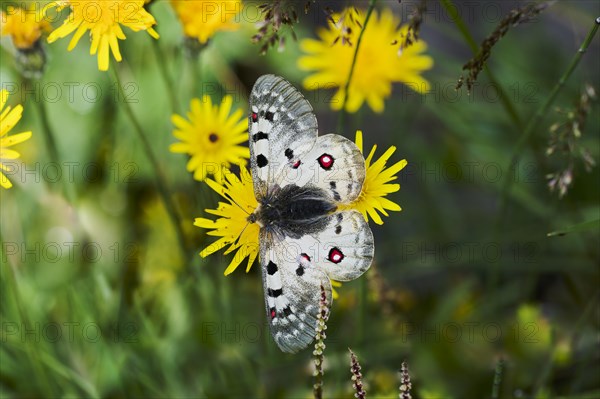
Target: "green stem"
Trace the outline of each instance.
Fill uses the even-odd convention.
[[[179,109],[179,105],[178,103],[177,96],[174,90],[174,86],[173,82],[168,73],[166,64],[164,61],[164,57],[160,48],[159,42],[156,40],[151,40],[153,49],[155,54],[158,67],[161,75],[165,84],[170,101],[172,113],[177,113]]]
[[[41,94],[37,91],[36,97],[39,101],[34,101],[37,107],[41,126],[41,130],[45,140],[49,158],[51,163],[55,164],[57,168],[61,168],[59,153],[54,134],[49,121],[45,103]],[[61,188],[70,205],[75,205],[74,198],[71,188],[68,184],[67,180],[61,177]],[[32,82],[28,79],[26,79],[26,84],[30,87]],[[34,85],[35,91],[41,85]]]
[[[500,397],[500,393],[503,373],[504,363],[503,358],[499,359],[496,365],[492,390],[492,396],[491,394],[492,399],[497,399]]]
[[[10,262],[1,262],[4,265],[1,274],[6,277],[8,287],[8,291],[13,291],[14,301],[19,315],[21,328],[27,331],[35,330],[32,326],[30,321],[24,308],[21,296],[19,290],[16,272]],[[56,393],[53,385],[52,385],[40,358],[40,348],[35,348],[31,339],[25,337],[23,340],[25,344],[26,352],[32,366],[36,381],[43,385],[43,390],[51,395],[48,396],[56,397]],[[4,241],[0,235],[0,244],[3,251],[5,247]]]
[[[355,67],[357,60],[358,53],[363,36],[375,6],[377,0],[370,0],[369,7],[361,30],[358,37],[354,51],[351,67],[349,72],[348,77],[343,90],[344,94],[344,98],[338,121],[338,133],[343,135],[344,123],[345,123],[346,105],[348,101],[349,89],[354,72]]]
[[[475,56],[479,50],[479,46],[474,39],[461,16],[458,12],[458,8],[454,6],[451,0],[440,0],[442,5],[456,25],[465,40],[473,52]],[[521,130],[522,126],[522,123],[517,112],[505,91],[496,78],[492,71],[486,65],[484,69],[490,81],[498,91],[498,94],[506,113],[508,114],[517,129]]]
[[[44,134],[44,138],[46,142],[49,157],[51,162],[59,164],[59,159],[58,151],[54,135],[50,126],[46,110],[45,103],[40,97],[40,101],[35,101],[38,109],[40,120],[42,127],[42,133]]]
[[[529,121],[514,148],[512,154],[505,176],[502,188],[498,217],[495,228],[499,229],[500,222],[503,220],[506,210],[506,202],[512,183],[510,169],[516,166],[524,147],[539,125],[543,117],[548,111],[558,94],[576,67],[586,51],[594,37],[600,25],[600,17],[595,19],[592,27],[566,70],[555,85],[549,96]]]
[[[202,57],[203,49],[199,49],[197,56],[190,56],[192,55],[186,57],[190,74],[192,80],[192,84],[190,86],[191,94],[190,92],[189,100],[196,98],[201,98],[202,92]]]
[[[166,176],[161,168],[145,133],[140,123],[136,117],[130,105],[127,101],[122,101],[123,107],[134,128],[134,130],[142,144],[143,149],[148,159],[154,170],[155,183],[164,205],[175,230],[183,257],[187,259],[187,251],[185,241],[185,235],[182,228],[180,219],[170,195],[166,181]],[[113,62],[112,69],[115,80],[116,81],[120,98],[126,98],[126,97],[118,71],[116,63]]]

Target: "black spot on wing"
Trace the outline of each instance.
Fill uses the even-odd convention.
[[[256,158],[257,165],[262,168],[268,164],[268,160],[267,159],[263,154],[259,154]]]
[[[271,122],[273,121],[274,117],[274,113],[269,111],[268,110],[265,114],[265,119]]]
[[[341,226],[342,225],[337,225],[335,229],[335,233],[338,234],[340,234],[342,229]]]
[[[286,157],[287,157],[289,161],[290,160],[293,158],[293,150],[292,150],[289,148],[287,148],[284,153]]]
[[[276,289],[274,290],[269,288],[267,291],[268,296],[276,298],[280,296],[282,293],[282,289]]]
[[[302,276],[304,273],[304,267],[301,265],[300,264],[296,270],[296,274],[299,276]]]
[[[263,132],[259,132],[255,134],[252,137],[253,142],[256,142],[263,139],[268,139],[268,134],[267,134]]]
[[[278,270],[278,268],[276,264],[271,261],[270,260],[267,266],[267,271],[269,275],[271,275],[275,274]]]
[[[340,201],[341,199],[341,197],[337,190],[336,191],[337,185],[335,181],[330,181],[330,188],[333,194],[334,200],[336,201]]]

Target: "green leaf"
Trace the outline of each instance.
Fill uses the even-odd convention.
[[[595,219],[597,220],[588,221],[577,224],[563,229],[548,233],[547,237],[560,236],[567,235],[565,234],[576,232],[580,232],[589,230],[594,229],[598,230],[600,227],[600,219]]]

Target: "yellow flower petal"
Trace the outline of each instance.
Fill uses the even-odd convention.
[[[22,115],[23,108],[20,104],[11,109],[11,107],[5,107],[8,99],[8,90],[0,90],[0,160],[5,159],[16,159],[20,157],[20,155],[16,150],[6,148],[21,143],[31,138],[32,133],[29,131],[8,136],[9,131],[18,123]],[[8,179],[4,173],[0,172],[0,184],[3,188],[7,189],[12,187],[12,183]],[[9,169],[0,162],[0,170],[8,171]]]
[[[374,145],[365,161],[365,165],[367,169],[364,184],[359,196],[353,203],[341,206],[340,209],[355,209],[361,212],[366,220],[372,219],[376,224],[383,225],[383,220],[379,213],[387,217],[388,215],[387,211],[401,211],[401,206],[384,197],[389,194],[398,191],[401,185],[388,183],[398,178],[396,174],[405,167],[407,163],[404,159],[387,168],[386,163],[394,153],[397,147],[392,146],[386,150],[382,156],[373,162],[377,146]],[[362,153],[363,147],[363,136],[362,131],[357,131],[355,139],[357,145]]]
[[[20,3],[23,8],[13,5],[9,5],[10,11],[6,13],[0,12],[1,23],[0,28],[2,36],[10,36],[15,47],[24,50],[33,48],[44,32],[49,32],[51,27],[39,5],[32,3],[28,6],[24,1]]]
[[[258,255],[258,244],[259,228],[256,223],[250,223],[246,218],[257,208],[257,202],[254,194],[252,180],[247,178],[251,173],[242,165],[240,169],[241,180],[230,172],[224,174],[223,184],[220,184],[211,179],[205,179],[206,183],[215,191],[224,198],[227,202],[220,202],[217,209],[207,209],[206,213],[221,216],[215,220],[204,218],[196,218],[194,225],[208,230],[207,235],[222,237],[213,243],[204,248],[200,254],[204,257],[223,249],[225,254],[234,253],[233,258],[224,272],[225,276],[231,273],[242,263],[244,259],[248,258],[248,263],[246,268],[248,272]]]
[[[0,186],[6,189],[8,189],[12,187],[12,183],[10,181],[5,175],[4,173],[0,172]]]
[[[60,7],[65,6],[69,8],[71,12],[62,25],[52,32],[47,39],[51,43],[76,31],[69,44],[68,48],[69,52],[75,47],[85,32],[89,31],[91,39],[90,54],[98,56],[98,69],[106,72],[109,68],[110,52],[118,63],[122,58],[119,48],[118,40],[124,40],[125,36],[122,30],[121,25],[129,28],[134,31],[144,30],[157,40],[159,34],[151,27],[157,23],[154,18],[144,7],[144,0],[105,0],[101,1],[91,0],[63,0],[65,1],[51,3],[51,7]]]
[[[205,43],[216,33],[220,31],[230,31],[238,29],[239,13],[242,12],[243,4],[241,0],[225,0],[221,1],[205,0],[184,1],[180,0],[170,0],[173,8],[183,27],[184,32],[187,37],[195,38],[201,43]]]
[[[388,7],[379,13],[375,10],[365,29],[357,55],[355,67],[349,87],[346,111],[355,113],[366,102],[373,111],[379,113],[384,111],[384,100],[390,96],[393,82],[401,82],[420,93],[426,93],[429,89],[429,83],[420,75],[426,70],[430,69],[433,64],[432,58],[422,53],[427,49],[425,43],[420,39],[398,56],[398,48],[389,44],[405,36],[407,25],[399,27],[400,21]],[[329,22],[328,29],[318,29],[319,40],[305,39],[301,41],[300,46],[305,55],[299,57],[297,64],[300,69],[310,71],[310,75],[303,80],[304,88],[311,90],[321,89],[327,85],[341,88],[334,96],[335,102],[331,102],[331,109],[338,110],[342,108],[344,97],[343,89],[348,78],[357,40],[365,19],[366,13],[361,11],[357,13],[350,7],[331,17],[335,22]],[[351,42],[352,46],[342,43],[342,35]]]

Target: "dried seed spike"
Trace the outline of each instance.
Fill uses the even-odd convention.
[[[485,66],[487,59],[490,57],[492,49],[499,40],[508,32],[509,28],[530,21],[547,7],[548,3],[533,3],[520,8],[512,10],[507,16],[503,18],[496,28],[482,43],[476,56],[470,60],[463,66],[463,70],[470,70],[466,81],[468,92],[472,89],[474,83],[477,79],[478,75]]]
[[[366,392],[364,389],[362,379],[361,367],[356,356],[352,350],[348,348],[350,355],[350,360],[351,366],[350,370],[352,375],[351,379],[353,382],[353,387],[355,391],[355,397],[361,399],[366,398]]]
[[[285,48],[282,46],[285,42],[284,37],[288,32],[282,29],[283,26],[289,27],[293,40],[298,40],[293,30],[293,25],[299,21],[295,2],[286,0],[273,0],[268,2],[264,2],[259,6],[262,16],[262,21],[257,25],[260,35],[253,36],[253,42],[261,42],[260,54],[265,54],[270,47],[277,47],[277,51],[281,51]],[[310,5],[311,1],[305,2],[305,11]]]
[[[548,146],[545,151],[547,156],[553,156],[558,159],[564,165],[554,172],[547,175],[548,182],[548,186],[551,192],[558,191],[559,197],[560,198],[567,194],[573,182],[577,172],[576,168],[578,161],[582,163],[583,167],[586,172],[590,172],[596,163],[588,151],[581,143],[581,138],[585,131],[586,124],[592,101],[595,100],[595,90],[587,84],[583,89],[573,109],[563,109],[556,107],[555,110],[561,117],[560,121],[552,123],[549,129],[550,135]]]
[[[403,361],[401,366],[400,373],[399,399],[412,399],[411,394],[412,384],[410,380],[410,376],[408,370],[408,366],[406,361]]]
[[[322,399],[323,371],[323,363],[324,359],[323,352],[325,348],[324,340],[326,339],[326,335],[325,330],[329,315],[329,305],[324,287],[320,285],[321,295],[319,306],[319,312],[317,315],[317,323],[315,341],[315,348],[313,352],[315,365],[315,383],[313,386],[313,394],[316,399]]]

